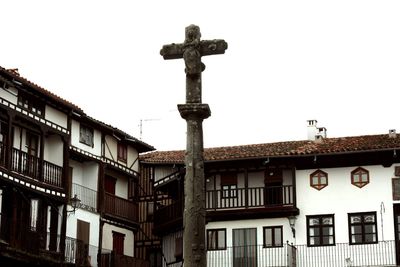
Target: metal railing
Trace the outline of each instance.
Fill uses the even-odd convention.
[[[271,267],[282,266],[291,267],[296,266],[296,261],[295,259],[296,251],[295,247],[287,243],[279,247],[263,247],[262,245],[246,246],[239,246],[229,247],[224,250],[207,251],[207,267],[241,267],[245,266],[250,267]]]
[[[355,266],[396,266],[396,256],[395,241],[381,241],[377,243],[369,244],[351,245],[347,243],[338,243],[333,246],[329,246],[309,247],[306,245],[297,245],[297,266],[302,267],[322,267],[327,266],[332,267]]]
[[[292,245],[287,243],[280,247],[270,247],[266,248],[261,245],[253,246],[243,246],[229,247],[223,250],[207,251],[207,267],[240,267],[244,266],[255,267],[275,267],[279,266],[294,267],[345,267],[376,266],[396,266],[396,256],[395,241],[381,241],[374,244],[350,245],[347,243],[339,243],[333,246],[328,246],[310,247],[306,245]]]
[[[71,196],[77,195],[77,196],[80,201],[79,208],[85,209],[93,212],[97,212],[97,191],[94,190],[75,183],[73,183],[72,186],[72,191]]]

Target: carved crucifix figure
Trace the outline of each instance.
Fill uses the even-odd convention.
[[[185,180],[184,222],[183,247],[183,254],[185,267],[206,267],[205,226],[205,219],[206,215],[205,206],[205,192],[203,146],[203,138],[202,121],[210,116],[211,112],[208,104],[203,104],[201,96],[201,72],[205,70],[205,65],[201,61],[202,56],[218,54],[223,54],[227,48],[227,43],[223,40],[200,40],[201,35],[199,26],[191,25],[185,28],[185,43],[164,45],[160,52],[164,59],[174,59],[183,58],[185,62],[186,84],[186,104],[182,104],[178,105],[178,109],[182,118],[187,121],[187,144],[185,158],[186,173]]]

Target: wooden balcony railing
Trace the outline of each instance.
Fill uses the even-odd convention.
[[[128,200],[114,195],[106,192],[104,196],[104,211],[108,214],[114,216],[133,222],[138,222],[138,207],[137,203],[132,202]]]
[[[140,259],[124,255],[119,255],[117,254],[113,251],[103,251],[100,258],[101,264],[102,267],[129,267],[133,266],[142,267],[150,267],[150,262]]]
[[[281,186],[262,187],[252,188],[239,188],[223,190],[224,189],[214,190],[208,190],[206,193],[206,209],[209,210],[228,209],[245,208],[269,207],[284,206],[294,206],[294,194],[292,185],[285,185]]]
[[[21,174],[29,177],[35,180],[41,181],[47,184],[58,187],[63,188],[63,180],[62,178],[63,168],[52,163],[44,161],[42,166],[40,164],[40,160],[38,157],[30,155],[27,153],[17,149],[13,148],[11,158],[11,170],[17,172]],[[42,172],[40,174],[39,168],[42,167]],[[1,148],[4,149],[4,147]]]
[[[179,199],[181,200],[174,201],[171,205],[157,207],[157,208],[154,214],[154,221],[157,222],[167,222],[178,221],[182,219],[183,215],[183,211],[184,203],[183,199]]]

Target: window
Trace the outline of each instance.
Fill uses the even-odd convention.
[[[211,230],[207,230],[207,250],[225,250],[226,248],[226,229],[209,229]]]
[[[282,239],[283,239],[282,234],[282,226],[272,226],[270,227],[265,227],[263,228],[264,234],[264,247],[281,247],[283,246]]]
[[[328,175],[327,173],[320,170],[317,170],[310,175],[310,186],[318,190],[320,190],[327,186],[328,184]]]
[[[39,116],[44,116],[44,104],[40,103],[38,99],[33,99],[33,98],[29,96],[24,94],[20,91],[18,97],[18,106],[19,106]]]
[[[126,144],[118,143],[117,152],[117,158],[118,160],[126,163],[127,161],[127,146]]]
[[[335,244],[334,225],[334,215],[318,215],[314,216],[307,216],[307,242],[308,246],[326,246]]]
[[[348,214],[349,228],[349,238],[350,244],[364,244],[377,243],[378,241],[377,233],[376,212],[367,212],[365,213],[352,213]]]
[[[400,178],[392,178],[392,190],[393,200],[400,200]]]
[[[237,174],[233,172],[227,172],[221,174],[221,182],[222,194],[222,198],[236,198],[237,196]]]
[[[361,188],[367,184],[369,183],[369,173],[366,169],[359,167],[351,172],[351,183],[356,186],[360,188]]]
[[[120,233],[115,231],[112,231],[113,237],[113,250],[116,254],[120,255],[124,255],[124,244],[125,234]]]
[[[39,200],[37,199],[31,199],[30,208],[30,225],[31,231],[37,231],[38,222],[39,206]]]
[[[82,143],[92,147],[94,146],[93,136],[94,134],[93,129],[87,126],[81,124],[80,127],[80,137],[79,141]]]

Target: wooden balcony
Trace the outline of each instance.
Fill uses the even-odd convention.
[[[142,267],[150,267],[150,263],[147,261],[140,259],[124,255],[120,255],[116,254],[113,250],[108,252],[102,252],[100,259],[102,267],[129,267],[133,266]]]
[[[284,217],[299,214],[295,204],[295,190],[293,185],[284,185],[282,186],[259,187],[251,188],[238,188],[226,190],[207,190],[205,207],[207,211],[207,220],[229,220],[243,218],[274,217]],[[166,206],[158,207],[154,214],[155,231],[163,231],[172,227],[181,225],[183,216],[183,200],[176,200],[171,204]]]
[[[208,190],[206,193],[206,209],[209,210],[238,209],[249,208],[256,208],[263,207],[267,208],[287,206],[293,206],[294,204],[293,185],[285,185],[283,186],[260,187],[252,188],[242,188],[223,190],[222,189],[216,190]]]
[[[104,212],[108,215],[112,216],[113,218],[120,219],[124,221],[128,221],[128,222],[137,224],[138,222],[138,204],[123,198],[114,195],[106,192],[104,195]]]
[[[154,216],[155,232],[161,232],[170,228],[173,228],[182,224],[183,215],[184,203],[183,199],[180,199],[173,202],[172,204],[164,206],[157,207],[156,212],[155,210]]]
[[[18,149],[12,148],[11,153],[11,166],[10,164],[11,171],[14,171],[24,176],[43,183],[60,188],[64,187],[63,186],[63,180],[62,176],[63,172],[63,168],[52,163],[43,160],[43,164],[41,164],[40,158],[31,155]],[[6,151],[4,143],[0,143],[0,166],[6,167],[5,159],[6,157]]]
[[[60,236],[56,234],[51,234],[42,228],[40,229],[32,226],[25,222],[19,221],[16,225],[10,217],[0,213],[0,241],[1,239],[0,254],[5,257],[1,259],[8,258],[12,260],[40,263],[40,266],[49,266],[48,262],[59,262],[60,266],[64,259],[64,258],[60,251]],[[72,242],[67,240],[66,240],[66,242]]]

